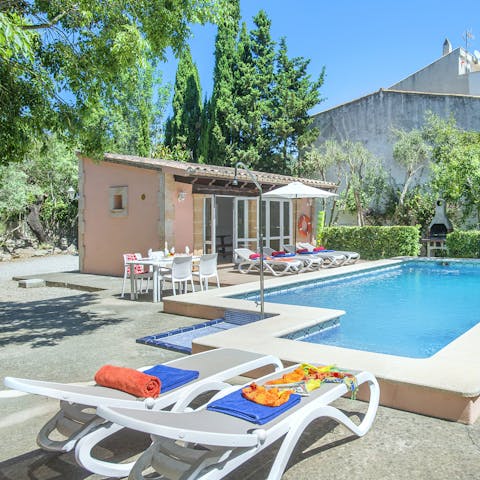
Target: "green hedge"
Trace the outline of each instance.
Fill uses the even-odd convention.
[[[480,258],[480,230],[463,231],[455,230],[455,231],[447,235],[446,244],[449,257],[460,258]]]
[[[418,256],[420,252],[420,227],[408,226],[376,226],[354,227],[345,227],[328,227],[324,228],[321,238],[317,238],[317,243],[332,249],[354,251],[359,252],[362,258],[372,260],[402,256]]]

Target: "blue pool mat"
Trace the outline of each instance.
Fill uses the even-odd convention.
[[[224,318],[215,319],[194,325],[140,338],[135,342],[190,354],[192,349],[192,342],[197,338],[233,328],[260,320],[260,314],[248,312],[226,310],[224,313]]]

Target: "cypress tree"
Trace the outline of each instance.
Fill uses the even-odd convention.
[[[256,29],[252,30],[250,34],[250,41],[254,71],[253,87],[256,92],[256,104],[254,121],[251,125],[252,131],[256,138],[256,148],[258,155],[258,160],[256,165],[252,165],[259,170],[267,170],[270,168],[272,153],[272,147],[270,127],[272,103],[272,96],[274,77],[275,53],[275,43],[271,38],[270,30],[271,22],[264,11],[262,9],[254,18]],[[275,168],[269,170],[275,172]]]
[[[250,165],[256,165],[259,161],[259,157],[256,145],[258,136],[261,135],[261,119],[258,108],[258,91],[255,84],[255,68],[252,55],[250,39],[245,22],[243,24],[240,32],[234,71],[234,109],[230,116],[231,136],[232,142],[231,151],[231,155],[234,160],[240,160]]]
[[[199,152],[198,163],[209,163],[208,158],[209,152],[210,132],[210,128],[211,110],[210,101],[205,97],[202,111],[200,127]]]
[[[318,135],[318,130],[310,127],[312,120],[308,112],[321,101],[319,90],[323,83],[324,77],[324,69],[318,79],[313,82],[307,72],[309,61],[301,57],[288,58],[286,41],[283,37],[280,42],[279,49],[276,60],[276,67],[275,84],[272,94],[270,131],[274,153],[269,159],[271,164],[265,166],[272,169],[273,165],[278,173],[290,174],[299,155],[301,148],[313,142]]]
[[[238,33],[240,15],[239,0],[234,0],[229,3],[229,12],[219,22],[215,45],[214,86],[210,106],[210,112],[209,131],[202,134],[209,136],[207,149],[202,151],[202,155],[206,163],[221,165],[227,165],[231,163],[231,159],[227,158],[228,154],[228,148],[232,142],[230,121],[234,112],[233,85],[233,73],[236,57],[236,41]]]
[[[173,116],[168,122],[166,130],[168,134],[166,141],[167,145],[172,146],[179,145],[190,151],[192,160],[197,161],[199,153],[199,143],[202,111],[200,82],[197,68],[192,59],[189,47],[185,47],[181,54],[176,74],[173,100],[172,104],[173,108]]]

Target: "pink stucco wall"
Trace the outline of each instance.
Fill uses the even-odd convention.
[[[90,273],[117,275],[123,275],[123,253],[139,252],[146,256],[148,248],[160,248],[158,231],[159,213],[158,201],[159,191],[159,173],[155,171],[104,162],[98,164],[86,158],[83,162],[84,227],[83,244],[83,272]],[[111,216],[109,198],[109,187],[128,186],[128,215],[117,217]]]
[[[176,183],[174,194],[175,215],[174,226],[174,243],[176,252],[184,252],[187,245],[192,253],[193,251],[193,231],[194,227],[193,212],[193,205],[192,186],[189,184]],[[179,195],[182,191],[185,195],[184,200],[179,200]]]

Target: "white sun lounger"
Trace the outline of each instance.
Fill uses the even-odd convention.
[[[171,412],[157,412],[111,407],[102,407],[98,409],[98,414],[111,421],[132,429],[152,434],[153,443],[137,460],[129,476],[130,480],[144,480],[144,470],[152,468],[164,476],[154,478],[214,480],[222,478],[282,437],[284,437],[268,476],[268,480],[280,479],[294,448],[306,427],[317,418],[324,417],[331,418],[344,425],[359,437],[365,435],[371,427],[375,417],[379,401],[379,386],[374,376],[367,372],[357,372],[356,377],[359,385],[367,382],[370,388],[370,399],[367,411],[362,421],[358,425],[338,409],[328,404],[347,393],[347,386],[342,383],[334,383],[324,384],[307,397],[301,397],[300,402],[274,419],[262,425],[225,414],[207,410],[205,405],[196,411],[182,412],[182,410],[191,400],[192,390],[189,397],[179,401]],[[222,397],[239,387],[226,386],[225,390],[219,392],[209,403]],[[275,373],[257,380],[258,384],[291,370],[297,366],[293,366],[284,371]]]
[[[321,257],[313,255],[300,255],[293,252],[286,252],[289,256],[285,258],[295,259],[300,261],[304,264],[301,271],[311,271],[315,270],[320,269],[324,261]],[[276,258],[280,258],[273,255],[274,250],[268,247],[264,247],[264,251],[265,255],[270,256]]]
[[[344,265],[348,264],[352,264],[359,260],[361,255],[357,252],[351,251],[346,251],[334,250],[330,252],[336,254],[344,255],[346,258],[345,262],[343,263]],[[312,250],[315,248],[312,244],[308,243],[298,243],[299,248],[306,248],[310,250]],[[320,253],[322,253],[321,250]]]
[[[304,263],[295,259],[265,259],[264,257],[263,264],[264,271],[268,272],[275,276],[280,276],[289,273],[298,273],[302,270]],[[251,250],[246,248],[236,248],[235,252],[240,258],[240,262],[238,265],[238,269],[240,273],[260,272],[261,264],[260,259],[251,259],[250,256],[256,253]]]
[[[154,410],[165,408],[175,403],[184,390],[194,387],[201,389],[220,381],[224,382],[231,378],[265,366],[277,369],[283,368],[281,361],[273,356],[227,348],[222,348],[182,357],[164,364],[176,368],[199,371],[199,377],[191,382],[169,391],[155,399],[151,398],[142,399],[121,391],[96,385],[76,385],[10,377],[5,377],[4,383],[7,387],[24,392],[60,399],[60,411],[42,427],[37,438],[38,445],[46,451],[65,452],[72,450],[80,439],[94,430],[103,430],[104,419],[91,412],[92,407],[106,406],[119,407],[131,407]],[[110,426],[110,431],[102,431],[103,439],[123,427],[115,429]],[[50,438],[52,433],[56,435],[61,434],[65,439],[55,440]],[[147,366],[138,370],[145,370],[151,367]]]
[[[313,252],[306,254],[297,254],[303,257],[312,258],[318,258],[323,260],[321,267],[326,268],[337,267],[342,265],[346,262],[347,258],[344,254],[336,252],[324,252],[320,251],[318,252]],[[291,244],[285,244],[284,248],[287,252],[296,253],[298,249],[303,247],[296,247]]]

